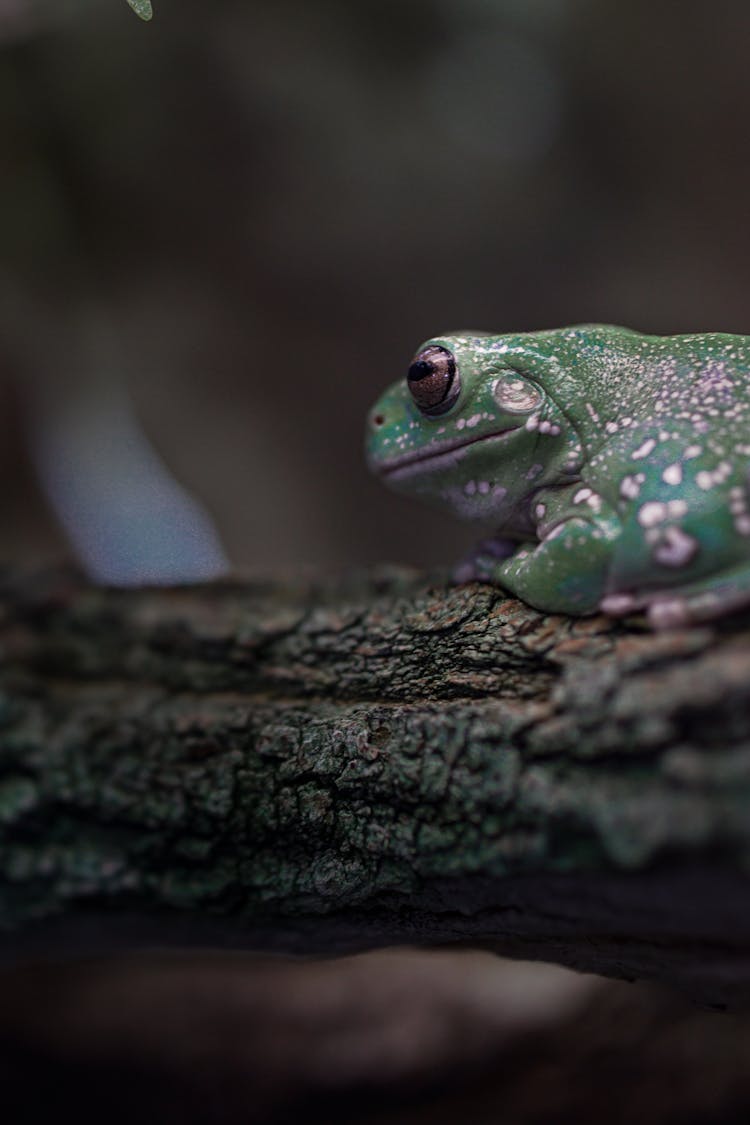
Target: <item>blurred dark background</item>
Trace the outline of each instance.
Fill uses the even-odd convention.
[[[745,142],[750,104],[750,7],[740,2],[548,0],[156,0],[154,21],[146,26],[119,0],[0,0],[0,470],[0,533],[6,558],[38,562],[60,556],[64,542],[34,479],[25,434],[30,416],[69,409],[95,429],[100,387],[126,384],[144,429],[174,473],[212,512],[234,563],[255,569],[336,568],[378,560],[432,563],[455,559],[473,534],[388,493],[368,477],[360,456],[364,413],[384,385],[402,374],[418,342],[434,333],[467,326],[504,332],[599,319],[663,333],[705,329],[750,332],[747,292],[750,279],[750,149]],[[102,441],[100,472],[107,474],[107,440]]]

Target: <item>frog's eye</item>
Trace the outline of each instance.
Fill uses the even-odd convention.
[[[460,392],[460,378],[454,355],[447,349],[438,345],[430,345],[416,355],[409,368],[407,376],[407,385],[416,404],[422,413],[428,415],[438,415],[448,410],[456,400]]]

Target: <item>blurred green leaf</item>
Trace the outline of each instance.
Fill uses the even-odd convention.
[[[147,21],[152,19],[153,13],[151,0],[127,0],[128,3],[140,18]]]

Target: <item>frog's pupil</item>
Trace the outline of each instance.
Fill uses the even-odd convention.
[[[409,382],[415,382],[420,380],[433,374],[433,364],[425,360],[417,360],[409,367],[408,378]]]

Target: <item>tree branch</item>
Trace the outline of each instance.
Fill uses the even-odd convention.
[[[750,816],[750,622],[743,620],[667,634],[650,634],[638,625],[545,616],[486,587],[446,588],[402,572],[382,572],[323,586],[253,584],[138,592],[99,591],[70,581],[7,584],[2,593],[0,747],[0,923],[8,951],[121,948],[156,941],[328,953],[394,943],[467,943],[619,976],[646,976],[676,983],[708,1002],[739,1004],[750,996]]]

